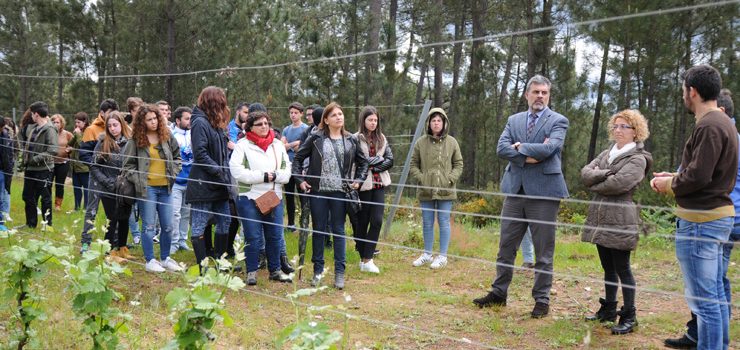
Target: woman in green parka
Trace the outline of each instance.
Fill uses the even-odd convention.
[[[431,262],[431,269],[438,269],[444,267],[447,263],[447,251],[450,239],[450,212],[453,201],[457,199],[455,187],[463,170],[463,161],[459,145],[455,138],[449,135],[449,120],[443,108],[434,108],[429,111],[426,123],[426,133],[414,144],[411,162],[410,175],[420,186],[417,191],[422,210],[424,253],[412,263],[416,268]],[[434,242],[434,223],[435,213],[439,224],[440,252],[435,258],[432,254]]]

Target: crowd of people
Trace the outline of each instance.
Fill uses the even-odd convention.
[[[42,101],[30,105],[18,129],[10,118],[0,118],[0,183],[0,211],[8,215],[10,184],[14,171],[23,171],[26,227],[38,226],[37,206],[40,198],[42,223],[52,225],[53,212],[60,209],[64,196],[64,183],[70,172],[74,188],[74,208],[85,210],[80,252],[87,251],[100,202],[109,221],[105,237],[111,244],[110,258],[122,261],[135,258],[129,253],[129,230],[135,244],[141,244],[148,272],[181,271],[182,266],[171,257],[177,250],[192,250],[198,264],[209,257],[235,257],[234,242],[240,229],[246,243],[246,283],[255,286],[259,268],[267,268],[270,281],[291,282],[294,270],[289,260],[284,233],[311,230],[313,276],[310,284],[317,285],[325,274],[324,246],[333,246],[335,288],[344,289],[346,272],[346,217],[350,219],[361,272],[381,273],[374,260],[394,158],[377,109],[368,105],[361,111],[356,134],[346,131],[343,107],[333,101],[324,107],[293,102],[288,108],[289,124],[282,129],[275,128],[273,116],[261,103],[236,103],[233,118],[223,89],[212,86],[203,89],[192,108],[183,106],[172,111],[166,100],[150,104],[135,96],[126,100],[127,113],[120,112],[117,101],[105,99],[91,123],[83,111],[75,115],[73,132],[65,130],[65,118],[58,114],[49,117],[49,107]],[[740,234],[740,184],[738,180],[738,133],[734,125],[732,100],[729,91],[723,90],[719,72],[711,66],[701,65],[687,70],[682,77],[683,102],[697,120],[676,172],[652,172],[651,189],[675,197],[677,204],[676,252],[692,317],[684,337],[666,340],[664,345],[675,348],[728,349],[731,285],[726,276],[731,251]],[[534,269],[532,318],[542,318],[549,313],[557,216],[561,201],[569,195],[562,171],[561,155],[569,124],[568,118],[548,108],[552,82],[538,74],[525,85],[528,110],[510,116],[497,144],[497,155],[508,162],[500,188],[505,194],[495,278],[488,293],[472,302],[480,307],[505,306],[518,250],[523,249],[526,269]],[[636,109],[616,111],[608,121],[609,147],[581,169],[581,181],[593,194],[581,240],[595,244],[604,274],[605,295],[599,299],[599,310],[585,319],[613,323],[612,334],[628,334],[637,327],[636,282],[630,266],[631,252],[638,247],[641,214],[632,197],[640,183],[651,176],[653,158],[644,145],[650,134],[646,118]],[[419,186],[417,193],[422,213],[424,251],[411,265],[445,268],[451,233],[450,215],[464,164],[458,141],[450,134],[450,118],[439,106],[428,111],[424,135],[412,144],[409,175]],[[435,251],[435,217],[440,241]],[[623,305],[618,309],[618,290],[621,285]],[[298,250],[305,251],[305,240],[300,241]],[[155,244],[159,243],[159,258],[155,257]],[[56,189],[52,208],[51,188]]]

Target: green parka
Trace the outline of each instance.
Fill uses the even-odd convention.
[[[463,170],[463,160],[458,143],[454,137],[448,135],[449,129],[449,119],[442,108],[434,108],[429,111],[426,121],[426,134],[419,138],[413,148],[409,175],[422,187],[417,190],[418,200],[457,200],[456,185]],[[444,125],[440,136],[434,136],[429,125],[434,114],[442,115]]]

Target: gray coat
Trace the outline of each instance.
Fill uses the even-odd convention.
[[[569,197],[568,191],[561,168],[561,154],[569,123],[567,118],[547,108],[538,119],[531,135],[527,136],[528,111],[518,113],[510,117],[500,137],[497,147],[497,153],[499,157],[509,162],[505,170],[501,184],[501,192],[511,194],[517,194],[523,188],[526,195],[560,198]],[[533,164],[525,163],[528,156],[534,158],[540,162]],[[511,147],[515,142],[520,142],[521,146],[517,150]]]
[[[636,248],[639,236],[640,215],[637,206],[632,199],[633,194],[639,184],[647,175],[652,165],[652,157],[650,153],[645,151],[643,143],[637,143],[636,147],[614,159],[612,163],[608,164],[609,151],[611,147],[603,152],[581,170],[581,179],[591,192],[595,193],[593,201],[589,207],[588,214],[581,241],[589,242],[609,248],[630,251]]]

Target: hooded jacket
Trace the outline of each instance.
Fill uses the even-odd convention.
[[[123,161],[123,151],[128,139],[122,135],[116,143],[119,148],[117,152],[113,152],[105,158],[102,152],[102,141],[105,135],[101,135],[94,150],[93,159],[93,163],[90,167],[91,178],[90,179],[90,189],[100,191],[99,196],[112,197],[115,195],[115,183],[116,179],[121,172]]]
[[[293,160],[292,167],[292,173],[297,185],[305,181],[311,186],[311,192],[317,192],[321,191],[319,186],[323,160],[323,145],[329,138],[328,132],[322,129],[318,129],[310,134],[305,141],[301,145]],[[368,169],[368,160],[360,148],[358,139],[353,135],[348,133],[343,136],[344,148],[344,160],[342,163],[341,175],[343,179],[348,179],[352,178],[354,182],[361,184],[366,180]],[[306,176],[303,175],[304,165],[305,158],[310,158],[307,168]],[[355,169],[354,177],[351,176],[352,169]]]
[[[464,164],[459,145],[455,138],[449,135],[449,119],[442,108],[434,108],[429,111],[426,121],[426,133],[414,143],[409,174],[421,187],[417,191],[418,200],[457,200],[456,185],[462,173]],[[430,124],[433,114],[441,114],[444,124],[441,135],[435,137],[431,131]]]
[[[54,167],[54,157],[57,153],[57,131],[53,124],[49,121],[42,126],[38,126],[38,124],[34,124],[26,130],[25,138],[28,142],[23,149],[26,153],[23,157],[23,167],[28,171],[53,171]],[[39,133],[34,143],[30,143],[31,135],[39,128]]]
[[[207,116],[197,107],[193,108],[191,123],[191,139],[194,162],[190,171],[189,180],[185,194],[186,203],[220,201],[232,198],[231,192],[236,193],[236,188],[233,183],[229,170],[228,155],[229,151],[227,147],[228,140],[224,130],[219,130],[211,126]]]
[[[581,180],[595,195],[589,208],[584,230],[582,234],[582,241],[596,244],[609,248],[629,251],[636,248],[639,236],[640,213],[637,206],[632,199],[633,194],[641,181],[648,175],[653,162],[651,154],[644,150],[644,146],[640,141],[636,147],[617,157],[609,164],[608,160],[610,148],[606,150],[581,170]]]
[[[86,165],[89,166],[93,163],[93,155],[94,149],[98,141],[100,135],[105,132],[105,121],[102,114],[99,114],[97,118],[86,128],[83,134],[81,142],[79,144],[79,161]]]

